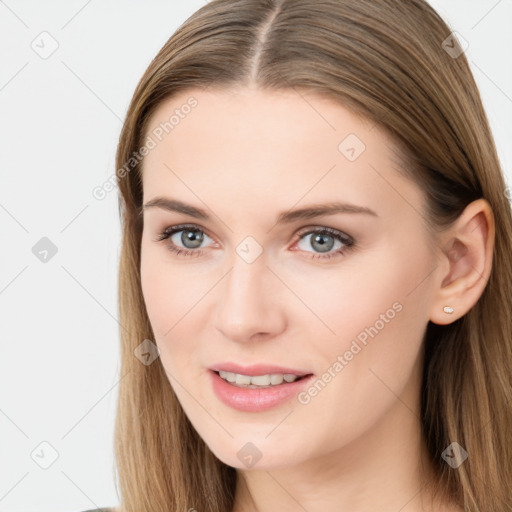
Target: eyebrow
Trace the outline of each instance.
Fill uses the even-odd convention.
[[[280,213],[275,224],[284,224],[291,223],[298,220],[305,220],[325,215],[331,215],[343,213],[354,214],[365,214],[378,217],[376,212],[366,207],[342,202],[333,202],[324,204],[315,204],[298,209],[291,210]],[[145,210],[156,207],[169,211],[181,213],[196,218],[204,220],[211,220],[207,212],[204,210],[177,200],[163,197],[156,197],[142,206],[140,210],[142,216]]]

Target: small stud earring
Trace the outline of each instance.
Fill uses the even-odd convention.
[[[449,306],[445,306],[443,309],[445,313],[449,313],[450,314],[454,312],[454,309]]]

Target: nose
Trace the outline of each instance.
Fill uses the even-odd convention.
[[[279,288],[283,288],[282,284],[267,267],[264,258],[261,256],[251,263],[248,263],[236,255],[233,261],[233,266],[224,279],[221,288],[221,298],[216,308],[215,327],[227,338],[237,342],[242,342],[273,338],[284,330],[286,326],[285,309]]]

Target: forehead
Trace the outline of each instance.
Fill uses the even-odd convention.
[[[191,136],[198,148],[214,143],[215,147],[221,148],[223,142],[231,145],[231,153],[245,151],[248,155],[262,146],[276,154],[283,147],[295,146],[296,151],[305,144],[305,150],[326,149],[338,152],[338,144],[343,136],[351,133],[358,136],[362,141],[373,145],[377,142],[388,144],[384,134],[380,134],[373,123],[357,116],[339,103],[310,92],[297,92],[293,89],[274,91],[241,87],[221,90],[210,89],[206,91],[195,89],[183,92],[164,101],[157,107],[148,124],[147,133],[154,133],[160,139],[165,139],[171,148]]]
[[[145,134],[153,139],[154,147],[144,158],[143,169],[144,200],[167,193],[197,202],[197,197],[209,198],[216,204],[228,204],[233,191],[247,198],[246,208],[250,208],[250,198],[254,198],[253,213],[258,199],[260,208],[264,200],[269,208],[273,199],[280,199],[280,206],[291,206],[299,201],[344,200],[387,210],[397,209],[397,200],[404,194],[414,203],[422,200],[415,186],[396,172],[392,142],[379,127],[353,113],[338,102],[314,94],[294,91],[266,91],[244,88],[217,90],[211,88],[205,91],[200,89],[185,90],[161,103],[151,117]]]

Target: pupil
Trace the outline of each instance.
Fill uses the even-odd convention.
[[[196,248],[201,245],[203,239],[203,235],[199,231],[195,230],[189,230],[183,232],[181,239],[182,243],[188,248]],[[190,242],[192,242],[192,245],[186,245]]]
[[[334,242],[333,238],[329,235],[317,234],[313,239],[312,244],[319,243],[318,249],[322,252],[328,252],[332,249]],[[325,241],[326,238],[331,239],[331,243]]]

